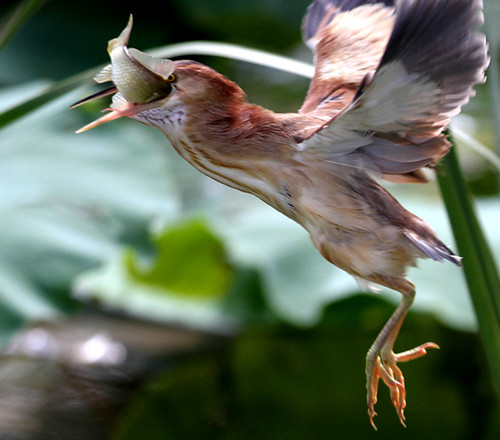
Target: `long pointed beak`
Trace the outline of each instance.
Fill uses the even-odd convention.
[[[108,111],[112,112],[86,125],[75,132],[77,134],[91,129],[106,122],[114,120],[127,115],[131,110],[128,108],[121,110],[115,110],[110,108],[102,111]],[[78,101],[70,106],[70,109],[73,109],[87,103],[106,96],[116,93],[118,90],[114,85],[91,95]]]
[[[119,118],[123,116],[127,116],[126,111],[111,111],[111,112],[86,125],[75,132],[77,134],[87,131],[98,126],[102,124]]]

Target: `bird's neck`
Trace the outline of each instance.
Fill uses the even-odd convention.
[[[205,149],[213,150],[215,154],[226,160],[233,157],[239,161],[244,160],[251,160],[255,158],[273,160],[280,154],[280,146],[294,144],[294,127],[280,115],[256,105],[253,105],[243,101],[229,101],[214,105],[208,104],[189,109],[184,131],[193,141],[202,144]]]
[[[282,211],[280,189],[285,178],[282,174],[286,172],[286,162],[290,161],[296,146],[295,136],[297,129],[294,124],[295,116],[291,115],[282,115],[245,102],[230,102],[190,105],[180,104],[169,108],[162,112],[150,112],[142,122],[155,126],[163,132],[180,155],[201,172],[226,185],[256,195],[267,203]]]

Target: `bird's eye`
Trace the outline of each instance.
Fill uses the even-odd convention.
[[[167,77],[167,81],[170,82],[175,82],[177,80],[177,76],[173,73],[171,74]]]

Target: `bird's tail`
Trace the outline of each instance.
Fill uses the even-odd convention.
[[[445,244],[435,237],[425,238],[411,231],[407,230],[403,233],[413,245],[425,255],[433,260],[443,262],[441,261],[447,260],[462,268],[461,261],[462,257],[455,255]]]

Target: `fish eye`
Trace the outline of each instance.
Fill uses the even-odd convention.
[[[172,73],[167,77],[167,81],[170,82],[175,82],[177,80],[177,76],[173,73]]]

